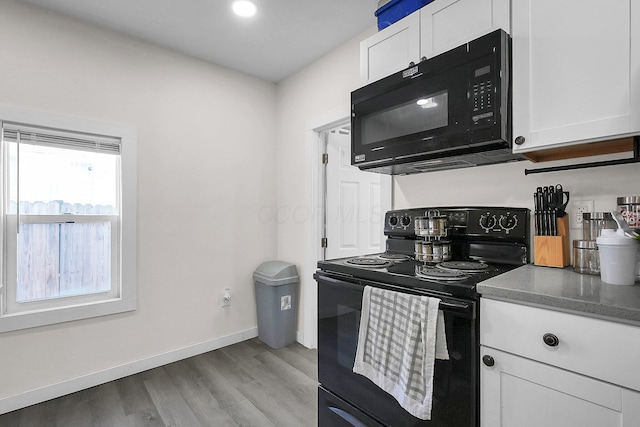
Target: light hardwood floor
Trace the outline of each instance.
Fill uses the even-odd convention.
[[[0,416],[0,426],[5,427],[75,427],[98,426],[102,427],[167,426],[261,426],[259,427],[316,426],[317,398],[317,353],[297,343],[283,349],[273,350],[256,338],[124,378]]]

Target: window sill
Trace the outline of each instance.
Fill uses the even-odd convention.
[[[7,314],[0,317],[0,333],[25,329],[91,318],[133,311],[136,311],[136,298],[129,298],[123,299],[121,298],[80,305],[30,312],[24,312],[13,314]]]

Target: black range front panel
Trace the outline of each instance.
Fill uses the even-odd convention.
[[[478,335],[477,304],[473,299],[451,298],[423,289],[402,289],[398,287],[373,281],[356,279],[337,273],[318,271],[315,276],[318,283],[318,371],[320,384],[318,426],[368,426],[383,425],[396,427],[409,426],[431,426],[464,427],[477,426],[478,393],[477,386],[479,349],[476,344]],[[450,360],[436,360],[434,375],[434,391],[431,421],[420,420],[404,410],[393,397],[380,389],[365,377],[352,372],[356,352],[364,285],[377,286],[393,290],[439,297],[442,301],[440,308],[444,313],[447,342]]]

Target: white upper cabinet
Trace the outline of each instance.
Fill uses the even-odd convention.
[[[437,0],[420,9],[421,27],[421,57],[429,58],[458,46],[496,29],[503,28],[508,34],[510,30],[509,0]]]
[[[360,49],[360,73],[362,86],[373,82],[408,67],[411,62],[417,63],[420,59],[420,24],[419,13],[416,12],[385,28],[376,34],[361,42]]]
[[[640,14],[637,10],[638,2],[634,0],[599,1],[593,0],[512,0],[513,100],[513,132],[515,143],[514,152],[523,152],[628,136],[640,130]]]
[[[407,68],[411,62],[417,63],[423,58],[429,58],[465,43],[500,27],[510,33],[509,16],[509,0],[436,0],[362,42],[360,48],[360,73],[362,86]]]

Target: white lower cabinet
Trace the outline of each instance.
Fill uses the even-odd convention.
[[[638,365],[640,357],[640,327],[541,308],[483,298],[481,302],[480,325],[481,358],[480,365],[481,425],[487,427],[622,427],[640,426],[640,379]]]
[[[491,366],[481,363],[481,427],[630,427],[640,425],[640,393],[562,369],[490,348],[481,346],[481,358],[491,357],[495,365]]]

